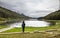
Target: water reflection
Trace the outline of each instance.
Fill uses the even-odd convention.
[[[28,19],[30,20],[25,20],[25,23],[27,27],[44,27],[52,25],[55,25],[57,23],[54,21],[43,21],[35,19]],[[22,21],[14,23],[10,23],[8,24],[9,26],[10,27],[21,27],[22,23]]]
[[[32,19],[28,20],[25,20],[25,23],[27,27],[44,27],[49,26],[50,23],[45,21],[40,21],[36,19]],[[21,27],[22,24],[22,20],[21,22],[15,23],[10,25],[10,27]]]

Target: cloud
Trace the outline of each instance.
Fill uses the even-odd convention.
[[[0,6],[2,6],[14,11],[16,11],[16,12],[25,14],[27,16],[34,17],[38,18],[36,17],[41,17],[46,15],[50,13],[59,9],[59,0],[0,0],[1,4],[0,2]],[[38,11],[38,12],[37,13],[37,11]]]

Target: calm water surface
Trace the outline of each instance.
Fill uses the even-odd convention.
[[[44,27],[49,26],[50,23],[45,21],[41,21],[36,19],[31,19],[29,20],[25,20],[25,23],[27,27]],[[17,23],[10,24],[10,27],[21,27],[22,23],[22,21],[21,21]]]

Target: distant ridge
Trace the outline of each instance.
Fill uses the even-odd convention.
[[[43,18],[46,18],[44,19],[55,20],[60,20],[60,10],[54,12],[50,14],[49,14]]]

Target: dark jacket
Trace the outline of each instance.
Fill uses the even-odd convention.
[[[22,27],[25,27],[25,22],[23,20]]]

